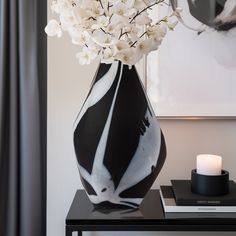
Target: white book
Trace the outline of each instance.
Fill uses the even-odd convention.
[[[176,204],[173,192],[171,186],[161,186],[160,190],[160,194],[163,207],[165,212],[168,213],[214,213],[236,213],[236,206],[180,206],[176,205]],[[231,218],[235,218],[235,215],[234,217]]]

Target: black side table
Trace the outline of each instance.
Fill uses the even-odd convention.
[[[185,218],[165,218],[160,199],[159,190],[150,190],[143,201],[139,209],[133,210],[134,209],[111,210],[95,210],[93,206],[90,202],[84,190],[78,190],[75,196],[67,216],[66,219],[66,236],[72,236],[72,232],[78,232],[78,236],[82,236],[82,231],[236,231],[236,218],[188,218],[187,214]]]

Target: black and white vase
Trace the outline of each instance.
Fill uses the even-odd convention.
[[[127,65],[123,65],[121,62],[115,61],[111,65],[100,64],[96,74],[89,93],[77,118],[75,123],[74,138],[74,145],[78,163],[78,167],[82,182],[90,200],[95,206],[108,207],[138,207],[145,195],[151,187],[160,171],[164,163],[166,156],[166,149],[164,137],[156,119],[155,115],[148,100],[141,82],[135,68],[129,69]]]

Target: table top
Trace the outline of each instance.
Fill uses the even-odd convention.
[[[185,213],[182,217],[171,216],[166,217],[162,207],[159,192],[159,190],[150,190],[144,199],[142,203],[138,209],[95,209],[89,200],[84,190],[77,190],[73,201],[67,216],[66,219],[66,225],[84,225],[88,226],[99,225],[139,225],[168,226],[168,230],[173,226],[172,230],[185,230],[189,229],[194,230],[210,230],[214,229],[221,230],[236,231],[236,218],[235,214],[230,218],[225,217],[221,218],[202,218],[194,217]],[[191,228],[186,226],[193,226]]]

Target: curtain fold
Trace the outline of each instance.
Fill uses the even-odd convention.
[[[46,36],[44,32],[47,16],[47,0],[0,0],[0,236],[41,236],[46,235],[46,123],[47,117],[46,113],[47,109],[47,69]]]

